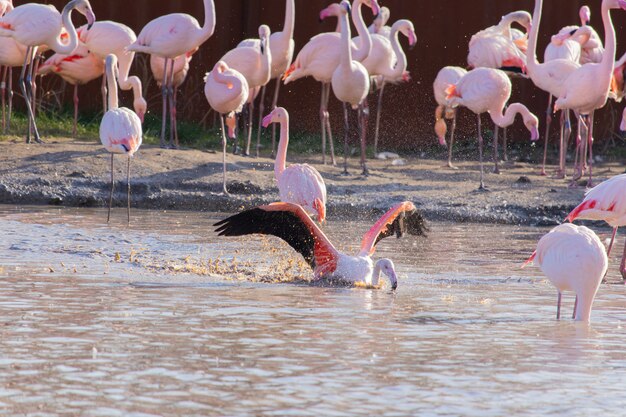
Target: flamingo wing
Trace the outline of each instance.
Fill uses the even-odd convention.
[[[421,212],[417,210],[412,202],[406,201],[394,206],[381,217],[363,237],[360,256],[368,256],[374,253],[376,244],[381,240],[395,234],[399,239],[406,233],[419,236],[425,236],[428,230]]]
[[[336,266],[339,255],[337,250],[301,206],[294,204],[281,202],[255,208],[239,213],[214,224],[219,236],[242,236],[252,234],[259,234],[272,235],[282,239],[303,256],[305,260],[316,272],[329,273],[333,272]]]

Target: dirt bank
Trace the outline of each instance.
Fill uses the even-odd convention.
[[[371,176],[361,177],[357,158],[351,159],[351,175],[343,176],[341,168],[321,164],[321,157],[299,157],[288,162],[307,162],[319,169],[328,187],[328,216],[368,217],[388,208],[393,202],[411,199],[431,220],[445,220],[518,224],[555,224],[580,201],[585,191],[584,187],[570,188],[567,181],[538,176],[537,166],[521,163],[504,164],[501,175],[491,174],[491,164],[486,164],[486,182],[490,192],[476,192],[479,175],[477,161],[457,161],[458,170],[443,168],[440,160],[405,158],[401,161],[383,160],[370,160]],[[144,145],[132,162],[132,206],[137,208],[235,212],[242,208],[275,201],[278,195],[273,176],[273,161],[268,158],[253,158],[228,155],[229,185],[230,197],[221,196],[221,154],[194,150],[166,150]],[[58,139],[43,145],[29,145],[19,142],[0,142],[0,204],[52,204],[74,206],[105,206],[108,197],[110,157],[99,144],[92,142],[77,142],[67,139]],[[126,158],[117,156],[115,162],[116,191],[114,204],[125,205]],[[623,167],[616,164],[596,167],[599,180],[623,172]]]

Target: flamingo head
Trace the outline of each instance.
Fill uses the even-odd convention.
[[[260,47],[261,54],[265,54],[265,50],[268,46],[268,44],[271,33],[269,26],[268,26],[264,24],[259,27],[259,31]]]
[[[279,123],[288,122],[288,114],[287,110],[282,107],[277,107],[269,114],[263,118],[262,125],[265,129],[272,123]]]
[[[408,38],[409,44],[409,48],[413,48],[416,44],[417,40],[413,23],[411,21],[404,19],[395,22],[392,29],[397,28],[402,34]]]
[[[147,111],[147,104],[146,100],[142,97],[138,97],[138,98],[134,100],[133,105],[135,112],[138,116],[142,123],[144,122],[144,118]]]
[[[586,25],[588,24],[590,20],[591,14],[590,8],[586,5],[585,5],[581,7],[579,11],[579,15],[581,22],[582,25]]]
[[[91,29],[96,20],[96,17],[88,0],[73,0],[66,5],[64,9],[64,13],[70,10],[75,10],[77,11],[86,17],[88,25],[87,30]]]
[[[380,12],[373,22],[374,26],[378,29],[386,25],[390,17],[390,11],[388,7],[384,6],[380,8]]]
[[[319,18],[320,22],[324,21],[327,17],[333,16],[338,17],[341,12],[341,6],[337,3],[332,3],[327,7],[320,12]]]
[[[539,124],[539,121],[537,117],[531,113],[527,113],[529,114],[524,117],[524,123],[526,127],[531,133],[531,141],[537,141],[539,138],[539,132],[538,128]]]
[[[390,282],[392,290],[396,290],[398,284],[397,280],[397,276],[393,262],[389,258],[384,258],[377,261],[375,265],[375,272],[377,271],[381,272],[387,276]],[[373,274],[376,275],[372,278],[376,281],[378,278],[377,274]],[[378,283],[374,282],[375,286]]]
[[[520,11],[519,14],[517,21],[526,31],[527,34],[530,33],[532,26],[531,22],[532,18],[531,14],[525,11]]]
[[[348,0],[342,0],[340,4],[340,8],[339,9],[340,15],[346,14],[350,16],[351,14],[351,6]],[[364,1],[370,1],[368,0],[361,0]]]
[[[362,3],[371,8],[372,12],[375,17],[378,17],[381,11],[381,8],[378,2],[378,0],[360,0]]]
[[[234,139],[236,139],[235,128],[236,130],[236,119],[235,112],[230,112],[226,117],[226,122],[228,133],[229,138]]]

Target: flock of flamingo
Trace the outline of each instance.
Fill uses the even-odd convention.
[[[319,18],[338,17],[337,31],[315,35],[294,58],[295,0],[286,0],[285,23],[282,31],[272,33],[267,25],[259,26],[259,39],[246,39],[223,56],[206,75],[204,92],[211,108],[220,114],[223,151],[223,193],[227,195],[226,168],[227,134],[236,140],[237,114],[244,113],[245,140],[239,151],[250,155],[255,98],[259,96],[259,125],[280,127],[280,136],[276,153],[275,174],[281,202],[246,210],[215,224],[220,235],[272,234],[284,240],[307,260],[317,278],[325,277],[377,286],[382,272],[396,289],[397,277],[392,260],[382,259],[373,264],[371,257],[379,240],[392,235],[426,235],[427,228],[421,214],[410,201],[395,205],[365,235],[357,257],[338,252],[311,215],[322,225],[326,217],[326,189],[323,178],[315,168],[306,164],[285,165],[289,136],[289,113],[277,104],[281,79],[287,84],[309,75],[321,83],[320,121],[324,164],[329,144],[331,162],[335,164],[333,137],[328,110],[331,89],[344,108],[344,169],[347,173],[348,137],[350,129],[349,107],[358,111],[362,173],[367,176],[366,153],[367,97],[372,89],[380,91],[374,143],[377,147],[382,98],[386,83],[408,82],[407,60],[398,38],[401,33],[412,47],[417,39],[413,24],[404,18],[386,27],[390,12],[375,0],[343,0],[322,10]],[[110,220],[113,191],[113,155],[128,155],[128,178],[130,174],[130,160],[142,143],[142,122],[147,109],[139,77],[129,75],[135,53],[150,53],[150,66],[163,94],[161,147],[178,147],[176,123],[176,90],[185,79],[193,53],[214,34],[216,21],[214,0],[204,0],[204,24],[187,14],[176,13],[158,17],[147,24],[137,36],[129,27],[113,21],[97,21],[88,0],[71,0],[60,14],[54,6],[31,3],[13,7],[12,0],[0,0],[0,64],[4,66],[2,77],[3,124],[6,129],[11,117],[11,68],[21,66],[19,85],[26,102],[29,121],[27,141],[41,142],[35,119],[36,74],[56,73],[75,86],[75,131],[78,99],[76,87],[102,76],[104,116],[99,130],[102,143],[111,154],[111,191],[108,216]],[[605,30],[604,43],[589,24],[590,10],[585,6],[580,10],[581,26],[566,26],[551,39],[542,64],[535,58],[543,0],[535,0],[535,12],[515,11],[503,17],[500,23],[476,33],[469,42],[468,70],[460,67],[443,67],[432,85],[437,103],[435,130],[441,144],[446,145],[447,119],[451,119],[448,165],[452,169],[452,152],[457,108],[465,107],[478,115],[478,138],[480,157],[480,190],[484,190],[481,114],[487,112],[495,124],[494,149],[496,153],[494,170],[498,172],[498,128],[507,128],[519,113],[533,140],[539,140],[539,120],[521,103],[508,104],[511,92],[511,76],[529,77],[536,86],[550,94],[546,124],[546,148],[552,112],[561,111],[559,167],[554,176],[565,177],[565,156],[571,133],[570,109],[576,117],[578,129],[573,180],[578,180],[588,171],[590,188],[592,184],[593,112],[604,106],[609,97],[619,101],[624,95],[624,72],[626,56],[615,63],[616,40],[610,9],[626,9],[626,0],[602,0],[601,14]],[[589,321],[593,300],[608,267],[608,254],[596,234],[587,227],[564,223],[543,237],[528,262],[535,261],[558,289],[558,318],[562,291],[573,290],[577,296],[573,316],[578,320]],[[567,216],[569,222],[579,219],[604,220],[615,229],[607,252],[611,252],[618,227],[626,225],[626,173],[614,177],[589,190],[583,202]],[[263,118],[265,89],[271,78],[277,80],[270,114]],[[118,105],[118,87],[134,92],[133,110]],[[86,17],[88,24],[76,29],[71,18],[73,9]],[[372,10],[375,20],[368,28],[362,16],[363,5]],[[51,49],[56,53],[41,64],[38,52]],[[619,271],[626,281],[626,244]],[[355,25],[358,36],[352,39],[349,17]],[[7,89],[9,96],[8,119],[4,107]],[[130,185],[128,181],[128,218],[130,222]],[[527,33],[510,26],[518,22]],[[169,143],[165,138],[169,114]],[[256,146],[257,156],[260,144],[260,128]],[[276,148],[272,134],[272,152]],[[542,171],[545,176],[545,152]]]

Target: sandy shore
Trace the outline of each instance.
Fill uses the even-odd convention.
[[[397,201],[412,200],[431,220],[445,220],[518,224],[556,224],[583,198],[585,187],[568,187],[569,181],[538,176],[538,167],[524,163],[505,163],[500,175],[491,174],[492,164],[486,164],[486,183],[490,192],[476,192],[479,174],[477,161],[458,161],[456,170],[442,166],[444,161],[403,156],[402,161],[370,160],[371,176],[361,177],[357,157],[350,161],[351,176],[341,175],[342,168],[321,164],[321,157],[305,158],[290,158],[288,162],[307,162],[318,168],[326,182],[328,190],[328,215],[366,218],[379,213]],[[229,185],[230,197],[221,196],[221,154],[194,150],[167,150],[144,145],[133,159],[131,168],[132,206],[138,208],[231,212],[277,200],[278,194],[273,177],[273,161],[268,158],[253,158],[228,155]],[[96,142],[77,142],[66,138],[42,145],[29,145],[19,142],[0,142],[0,204],[51,204],[73,206],[106,206],[109,189],[109,154]],[[116,205],[125,206],[126,157],[117,156],[115,162],[116,192],[114,199]],[[616,164],[595,167],[599,180],[624,172],[623,167]]]

